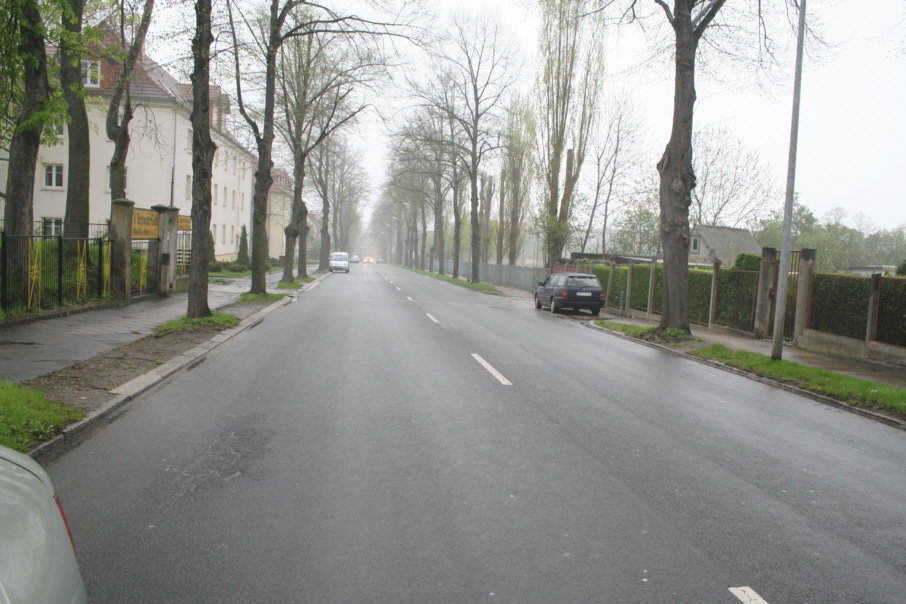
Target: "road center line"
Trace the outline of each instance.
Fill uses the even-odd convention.
[[[396,286],[397,291],[400,291],[401,293],[401,288],[397,287]]]
[[[472,353],[471,356],[489,372],[493,376],[504,386],[509,386],[513,384],[509,381],[500,373],[477,353]]]
[[[436,324],[440,324],[440,321],[427,312],[426,315],[430,320]]]
[[[745,586],[741,587],[732,587],[728,590],[741,601],[745,604],[768,604],[765,600],[760,597],[752,588]]]
[[[412,301],[412,298],[408,296],[406,297],[408,301]]]

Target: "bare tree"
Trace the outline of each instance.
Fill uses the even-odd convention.
[[[118,7],[120,29],[119,33],[120,49],[128,49],[121,63],[116,82],[108,108],[106,122],[106,133],[108,138],[114,142],[114,150],[110,163],[110,181],[111,201],[125,198],[126,177],[125,164],[130,141],[129,125],[133,117],[133,108],[131,103],[130,84],[135,64],[142,51],[146,34],[151,22],[154,0],[145,0],[140,21],[130,40],[127,37],[127,25],[133,22],[131,14],[127,14],[128,7],[125,0],[120,0]]]
[[[298,0],[270,0],[267,14],[256,24],[241,13],[239,6],[231,0],[226,3],[233,44],[234,74],[239,111],[253,134],[258,154],[258,165],[256,171],[252,207],[252,266],[251,293],[266,293],[265,271],[268,254],[266,229],[268,193],[273,182],[271,171],[273,167],[273,143],[275,136],[274,119],[276,100],[277,56],[283,43],[290,39],[321,33],[329,33],[368,36],[393,35],[396,27],[393,23],[370,20],[354,15],[339,14],[320,4]],[[255,113],[245,102],[242,83],[247,72],[243,67],[247,60],[256,60],[263,64],[263,107],[260,111],[260,125]],[[234,13],[241,19],[253,41],[249,48],[241,44]],[[312,12],[312,16],[289,19],[292,14],[303,8]],[[240,51],[248,49],[253,51],[249,56]]]
[[[191,77],[193,99],[190,118],[192,125],[192,237],[189,276],[187,318],[207,317],[212,314],[208,304],[208,252],[211,211],[211,184],[213,159],[216,148],[210,133],[210,47],[213,42],[211,0],[195,0],[196,31],[192,41],[193,69]]]
[[[365,83],[370,75],[382,66],[383,61],[362,45],[354,45],[345,35],[314,34],[290,39],[281,48],[280,57],[278,101],[286,117],[275,122],[292,154],[294,182],[291,220],[285,229],[286,240],[283,282],[292,282],[295,244],[299,240],[299,277],[307,277],[307,223],[308,209],[303,200],[304,181],[307,159],[313,150],[339,128],[348,123],[365,108],[366,104],[351,101],[351,94],[357,85]]]
[[[626,98],[615,98],[609,105],[607,111],[608,118],[602,135],[597,136],[593,145],[595,164],[594,191],[588,220],[580,251],[585,252],[599,208],[603,216],[601,228],[601,253],[606,253],[608,223],[611,215],[611,204],[627,185],[630,177],[641,159],[637,145],[639,126]]]
[[[747,149],[742,140],[735,137],[725,128],[708,129],[694,132],[693,139],[694,156],[692,165],[696,175],[696,186],[692,191],[692,204],[690,208],[690,220],[696,224],[737,227],[750,223],[770,210],[782,197],[779,186],[766,165],[762,163],[757,152]]]
[[[502,219],[499,228],[502,235],[499,239],[506,248],[508,263],[514,266],[524,239],[524,223],[528,213],[535,166],[533,152],[535,133],[534,114],[527,98],[517,97],[511,101],[508,113],[503,145],[501,187]]]
[[[504,94],[513,81],[512,62],[498,25],[487,18],[474,20],[458,16],[452,24],[450,49],[439,57],[448,66],[439,88],[421,93],[433,105],[446,113],[464,139],[460,152],[465,159],[463,165],[470,183],[471,237],[470,243],[472,263],[470,281],[479,281],[479,267],[481,234],[479,214],[479,176],[483,159],[496,148],[495,130],[500,119],[500,107]],[[454,207],[459,202],[454,191]],[[454,236],[454,246],[459,244]],[[458,268],[458,256],[454,265]]]
[[[590,0],[541,0],[542,22],[540,37],[541,65],[536,85],[538,120],[538,155],[541,174],[545,187],[540,225],[545,239],[546,262],[560,258],[569,234],[573,207],[573,196],[586,155],[591,131],[595,121],[603,78],[603,37],[599,33],[604,24],[597,2]]]
[[[83,16],[86,0],[68,0],[63,3],[61,39],[58,52],[60,85],[67,107],[68,131],[67,192],[63,230],[66,236],[72,238],[83,238],[88,236],[89,222],[89,180],[90,172],[89,127],[82,83],[82,72],[81,61],[84,51],[82,31]]]

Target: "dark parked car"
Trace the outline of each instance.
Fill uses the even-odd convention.
[[[594,315],[598,315],[604,302],[604,292],[600,283],[595,275],[586,273],[554,273],[545,282],[539,283],[534,296],[535,307],[539,309],[543,306],[549,306],[552,313],[557,313],[560,309],[568,308],[576,310],[587,309]]]

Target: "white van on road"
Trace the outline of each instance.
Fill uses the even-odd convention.
[[[335,252],[331,254],[329,261],[329,271],[332,272],[336,271],[349,272],[349,256],[347,252]]]

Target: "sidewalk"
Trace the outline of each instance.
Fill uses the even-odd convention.
[[[69,366],[79,361],[89,359],[146,336],[163,323],[184,316],[187,310],[187,293],[161,298],[152,296],[124,306],[115,306],[4,327],[0,327],[0,379],[22,382]],[[208,305],[213,310],[235,302],[250,286],[250,277],[229,279],[226,283],[209,283]],[[275,272],[266,276],[268,291],[274,290],[283,273]]]
[[[869,380],[886,383],[906,389],[906,368],[860,360],[815,353],[792,345],[788,344],[783,347],[782,359],[804,365],[826,369],[838,373]],[[746,334],[732,331],[722,327],[712,329],[702,326],[692,325],[691,330],[693,336],[702,340],[702,345],[720,344],[734,350],[744,350],[768,356],[772,354],[772,340],[757,340]],[[640,318],[619,316],[608,312],[608,309],[602,309],[601,319],[627,324],[650,326],[655,326],[657,321]],[[522,290],[494,285],[508,298],[524,298],[527,303],[531,303],[533,293]]]

